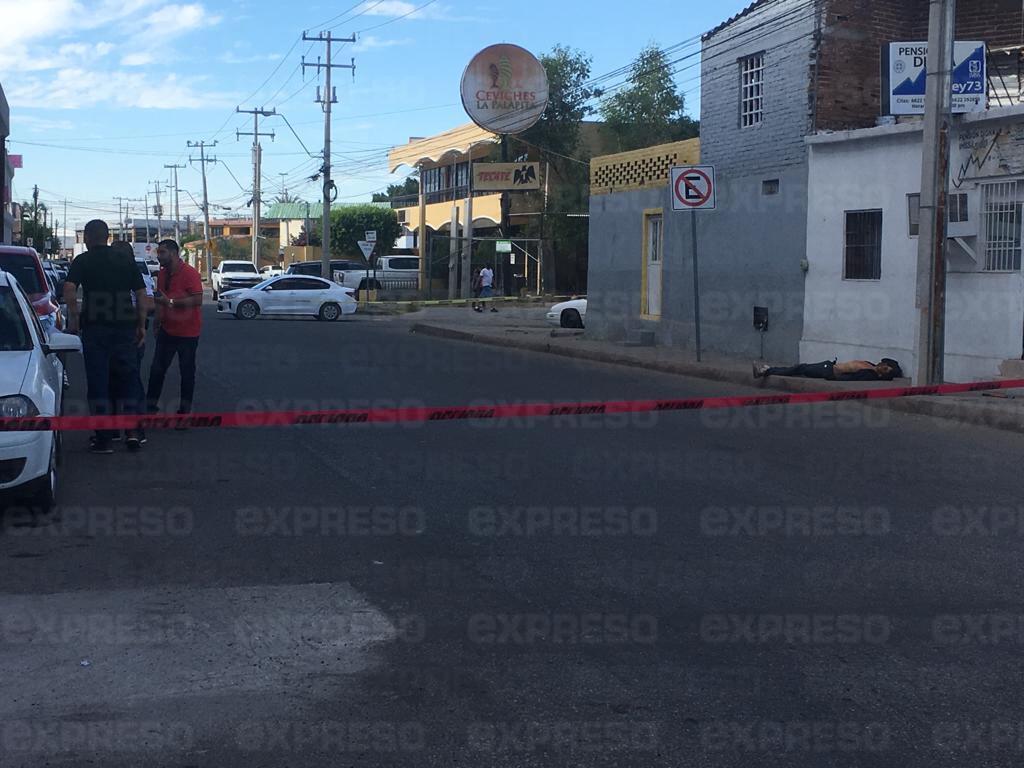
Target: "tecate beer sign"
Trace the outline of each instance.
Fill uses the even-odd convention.
[[[889,115],[924,115],[927,79],[928,44],[924,42],[911,43],[891,43],[888,50],[889,105]],[[987,107],[987,67],[986,46],[984,42],[955,42],[952,84],[952,111],[957,114],[986,111]]]
[[[478,126],[498,134],[517,134],[529,129],[540,119],[548,103],[549,89],[546,72],[542,64],[531,53],[516,45],[500,44],[486,48],[475,56],[466,69],[462,81],[462,100],[467,113]]]

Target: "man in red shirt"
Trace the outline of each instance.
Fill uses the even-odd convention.
[[[199,273],[181,259],[179,246],[174,240],[168,239],[158,243],[157,255],[161,268],[157,280],[157,291],[154,297],[157,315],[156,345],[150,371],[147,395],[147,408],[149,413],[157,413],[166,373],[177,354],[181,383],[180,399],[177,414],[191,413],[194,396],[197,348],[202,324],[201,309],[203,298],[203,287]]]

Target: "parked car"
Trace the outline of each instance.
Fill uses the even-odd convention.
[[[58,305],[63,303],[62,295],[64,283],[67,273],[54,266],[52,262],[47,261],[43,263],[44,272],[52,288],[53,301]]]
[[[564,328],[581,329],[585,328],[585,320],[587,308],[587,298],[578,298],[557,304],[551,307],[547,314],[547,322],[552,325]]]
[[[280,266],[265,266],[260,269],[260,274],[265,279],[278,276],[285,274],[284,268]]]
[[[417,256],[399,255],[381,256],[377,261],[375,277],[384,287],[395,288],[406,288],[411,287],[415,288],[418,283],[420,268],[420,260]]]
[[[135,263],[138,270],[142,276],[148,294],[153,294],[156,289],[156,282],[157,278],[152,275],[149,269],[148,261],[143,257],[135,257]]]
[[[82,351],[79,337],[57,331],[45,332],[28,294],[12,275],[0,271],[0,415],[10,418],[61,415],[64,387],[64,366],[57,353]],[[58,432],[0,431],[0,493],[6,498],[26,498],[36,512],[47,512],[54,506],[57,490],[57,473],[60,461],[61,439]]]
[[[6,271],[16,279],[28,296],[31,304],[45,330],[49,332],[62,329],[64,325],[58,304],[54,301],[40,257],[33,248],[17,246],[0,245],[0,270]]]
[[[252,262],[246,261],[222,261],[212,273],[213,285],[213,298],[217,299],[221,293],[234,289],[251,288],[266,279],[261,276]]]
[[[289,315],[315,317],[325,321],[335,321],[356,312],[357,303],[352,295],[354,291],[321,278],[292,275],[285,275],[267,280],[253,288],[227,291],[218,297],[218,313],[231,314],[240,319],[251,320],[261,315]]]

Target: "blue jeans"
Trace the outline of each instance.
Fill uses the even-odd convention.
[[[480,297],[484,299],[493,298],[493,290],[492,286],[482,286],[480,293]]]
[[[99,416],[110,415],[112,411],[112,397],[118,414],[139,414],[141,406],[139,399],[139,359],[134,326],[115,326],[91,325],[83,328],[81,334],[87,383],[87,395],[91,414]],[[117,430],[97,430],[97,438],[109,438],[117,434]]]

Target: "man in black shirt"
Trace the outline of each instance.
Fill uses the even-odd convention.
[[[86,225],[83,236],[88,250],[72,262],[64,287],[64,297],[67,307],[69,333],[81,333],[90,409],[94,415],[108,415],[110,411],[111,379],[115,381],[119,413],[136,414],[142,412],[136,389],[131,384],[139,378],[138,347],[144,342],[147,300],[143,278],[135,265],[108,247],[109,230],[105,221],[93,220]],[[116,431],[98,430],[92,440],[90,450],[96,453],[112,454],[112,439]],[[129,450],[136,451],[141,447],[139,433],[133,429],[125,442]],[[79,312],[77,294],[80,285],[83,290],[83,303]]]

